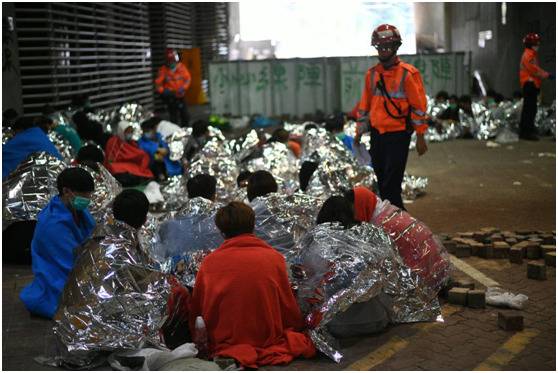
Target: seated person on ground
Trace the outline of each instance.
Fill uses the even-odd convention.
[[[327,117],[325,126],[326,130],[332,133],[351,151],[353,146],[353,137],[345,134],[344,131],[344,117],[343,113],[336,113],[338,114],[333,114]]]
[[[366,302],[353,303],[345,312],[337,314],[327,325],[328,329],[332,335],[338,338],[344,338],[381,332],[389,324],[389,316],[383,303],[380,299],[387,299],[380,294]],[[318,214],[317,220],[316,224],[331,223],[337,222],[342,225],[344,229],[348,229],[355,225],[361,223],[354,218],[351,205],[345,197],[341,196],[332,196],[325,201]]]
[[[435,97],[435,104],[442,104],[446,103],[449,98],[449,94],[445,91],[442,90],[437,93]]]
[[[279,190],[275,179],[272,174],[264,170],[260,170],[255,172],[249,177],[247,187],[247,196],[250,202],[256,198],[264,196],[271,193],[275,193]]]
[[[188,198],[191,199],[198,197],[200,197],[211,201],[215,201],[216,191],[216,187],[217,181],[215,177],[207,174],[200,174],[190,178],[187,182]]]
[[[117,135],[112,136],[107,143],[105,151],[106,152],[104,165],[124,187],[134,186],[145,183],[153,178],[153,174],[149,167],[150,161],[149,155],[138,146],[137,142],[132,139],[133,133],[133,128],[130,122],[122,121],[118,125],[118,130]]]
[[[2,146],[2,179],[5,180],[8,175],[16,169],[19,164],[29,157],[32,153],[39,152],[46,152],[61,160],[62,157],[54,145],[49,139],[47,134],[49,127],[47,122],[38,118],[34,119],[25,117],[21,117],[15,123],[13,129],[16,135]]]
[[[59,303],[59,298],[63,290],[69,274],[74,264],[75,249],[86,241],[92,233],[95,226],[95,222],[88,209],[94,189],[94,180],[88,172],[81,168],[68,168],[61,172],[57,179],[58,195],[52,198],[48,205],[39,213],[38,220],[31,245],[32,253],[32,267],[34,275],[34,280],[21,291],[20,298],[30,312],[48,318],[52,318],[56,311]]]
[[[111,135],[104,132],[102,124],[93,120],[88,117],[86,113],[82,111],[78,111],[73,115],[71,119],[81,140],[84,142],[89,141],[93,141],[98,145],[104,148]]]
[[[54,123],[54,131],[64,137],[70,144],[74,152],[74,154],[79,151],[82,145],[82,142],[76,130],[68,123],[58,123],[58,122],[55,116],[56,112],[50,105],[45,105],[42,109],[42,115],[51,119]]]
[[[147,153],[149,154],[151,161],[150,167],[157,180],[165,180],[167,176],[172,176],[181,175],[183,171],[181,163],[177,161],[171,161],[169,158],[169,148],[167,143],[163,139],[160,133],[157,132],[158,124],[161,119],[154,117],[145,121],[141,124],[143,132],[141,139],[138,142],[139,147]]]
[[[290,140],[290,136],[288,131],[282,128],[279,128],[273,132],[272,137],[268,141],[268,143],[275,142],[279,142],[285,144],[297,158],[301,158],[300,157],[302,153],[302,148],[300,144],[296,141]]]
[[[459,119],[459,114],[458,97],[455,95],[451,95],[449,98],[449,104],[448,108],[438,115],[437,119],[438,119],[442,121],[459,122],[460,118]]]
[[[192,134],[187,143],[185,147],[184,153],[187,159],[190,160],[194,157],[194,155],[200,151],[210,139],[209,122],[203,120],[199,120],[194,122],[192,126]]]
[[[304,327],[303,317],[292,291],[289,281],[284,257],[273,248],[253,234],[255,219],[254,211],[246,204],[239,202],[232,202],[218,210],[215,222],[225,239],[224,243],[204,259],[198,271],[190,305],[190,330],[194,331],[195,320],[198,315],[203,317],[207,331],[210,357],[232,357],[243,366],[255,368],[266,365],[286,364],[301,355],[308,358],[315,355],[315,349],[309,337],[301,332]]]

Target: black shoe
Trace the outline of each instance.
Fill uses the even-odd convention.
[[[521,140],[522,139],[530,141],[539,141],[539,137],[534,133],[528,133],[526,134],[522,134],[519,136]]]

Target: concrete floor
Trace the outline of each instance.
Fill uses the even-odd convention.
[[[497,308],[490,307],[478,310],[443,304],[445,322],[396,325],[379,335],[340,341],[345,358],[339,365],[322,356],[307,360],[298,360],[285,367],[269,367],[263,369],[278,370],[487,370],[556,370],[556,324],[555,268],[547,267],[547,281],[526,280],[526,264],[512,264],[506,259],[483,259],[472,257],[463,261],[511,291],[525,294],[530,297],[526,309],[521,311],[525,319],[525,331],[516,333],[503,331],[497,327]],[[407,205],[409,212],[429,225],[435,233],[448,233],[477,230],[483,227],[491,226],[506,230],[531,229],[545,231],[555,230],[555,152],[555,142],[548,139],[535,143],[521,141],[510,146],[489,149],[484,141],[464,140],[429,144],[430,151],[419,159],[415,153],[410,154],[408,170],[411,174],[428,177],[430,181],[426,195]],[[50,322],[30,317],[17,297],[20,289],[33,278],[28,267],[3,266],[2,321],[2,368],[6,370],[46,370],[50,368],[35,363],[33,358],[51,349]],[[457,277],[468,277],[467,273],[456,271]],[[482,283],[476,282],[477,288],[484,288]]]

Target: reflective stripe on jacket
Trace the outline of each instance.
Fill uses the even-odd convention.
[[[156,90],[160,95],[165,89],[169,89],[172,92],[178,97],[184,96],[184,91],[181,96],[178,93],[179,89],[183,88],[185,92],[189,87],[191,83],[191,76],[188,70],[185,65],[179,62],[173,72],[167,65],[160,66],[158,76],[155,80]]]
[[[519,74],[520,82],[522,88],[526,82],[531,81],[534,83],[537,88],[540,88],[542,79],[547,77],[548,79],[549,73],[539,67],[538,54],[534,49],[526,48],[522,56],[520,64],[520,70]]]
[[[406,117],[410,114],[410,122],[418,134],[423,134],[427,128],[426,108],[427,104],[425,91],[419,71],[412,65],[399,61],[387,70],[379,63],[367,71],[365,79],[365,87],[360,100],[359,109],[363,119],[358,129],[359,134],[366,131],[369,124],[381,133],[402,131],[406,129]],[[393,102],[400,110],[399,112],[388,98],[384,96],[378,85],[380,80],[380,73],[383,77],[387,91]],[[390,113],[397,118],[392,117],[386,110],[386,106]]]

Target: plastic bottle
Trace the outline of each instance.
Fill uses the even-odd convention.
[[[193,341],[198,349],[198,353],[197,357],[201,359],[208,359],[209,355],[208,341],[208,337],[206,327],[204,320],[202,316],[197,316],[195,322],[195,328],[194,332]]]

